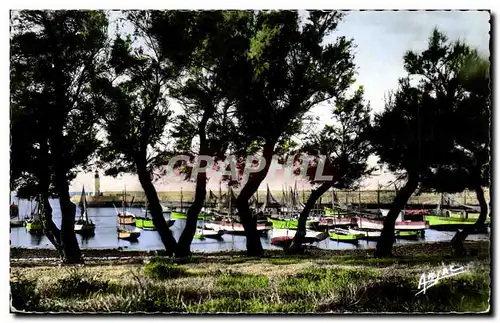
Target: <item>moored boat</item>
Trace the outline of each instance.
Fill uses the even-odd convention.
[[[29,219],[25,221],[26,230],[30,233],[38,233],[42,232],[42,226],[40,221],[35,219]]]
[[[420,233],[418,232],[420,231],[396,231],[395,233],[395,237],[398,239],[405,239],[414,240],[418,239]]]
[[[348,230],[350,234],[361,235],[363,236],[359,239],[374,240],[378,240],[381,234],[381,231],[373,230],[359,230],[350,228]]]
[[[273,229],[271,233],[271,244],[274,240],[275,243],[283,243],[293,239],[295,237],[297,230],[281,229]],[[320,232],[311,230],[306,230],[306,234],[304,238],[304,243],[312,243],[322,241],[329,237],[328,233],[324,232]]]
[[[35,202],[35,208],[33,211],[32,202],[30,199],[30,209],[31,213],[30,215],[25,221],[26,230],[30,233],[41,233],[43,229],[41,221],[41,216],[38,202]]]
[[[346,227],[352,225],[353,223],[352,219],[348,217],[343,217],[329,216],[331,217],[327,217],[319,219],[318,227],[328,227],[326,228],[335,227]]]
[[[195,238],[200,239],[210,238],[213,239],[221,239],[221,238],[224,233],[224,231],[220,230],[215,230],[202,228],[198,228],[198,229],[195,234]]]
[[[124,240],[133,241],[137,241],[140,236],[141,232],[140,229],[136,228],[128,228],[124,226],[118,226],[117,228],[118,238]]]
[[[187,219],[187,212],[174,211],[170,211],[170,217],[173,219]],[[201,220],[202,220],[208,216],[204,213],[200,212],[199,216],[198,214],[198,219]]]
[[[228,234],[244,234],[244,228],[242,224],[238,222],[229,220],[224,220],[220,221],[213,221],[205,223],[205,227],[217,231],[223,231]],[[257,223],[257,231],[264,233],[272,229],[272,225],[268,223]]]
[[[144,214],[145,215],[141,216],[134,215],[134,223],[136,227],[144,229],[154,230],[156,229],[152,219],[148,214],[149,211],[147,198],[146,201],[146,206],[144,210],[143,208]],[[168,227],[171,227],[175,222],[175,220],[166,220]]]
[[[356,217],[356,221],[358,228],[363,229],[382,230],[384,225],[384,220],[371,219],[364,217]],[[426,221],[400,221],[395,221],[395,230],[423,230],[427,228],[427,224]]]
[[[364,237],[364,234],[354,234],[350,232],[349,231],[349,230],[342,229],[336,228],[338,229],[334,229],[329,232],[330,238],[330,239],[344,242],[357,243],[358,240]]]
[[[297,229],[298,224],[298,220],[294,219],[279,219],[271,217],[266,218],[272,225],[273,229]]]
[[[82,192],[81,194],[79,206],[80,210],[80,217],[75,223],[74,227],[74,231],[82,235],[93,235],[95,231],[95,225],[92,220],[91,221],[88,217],[87,208],[86,196],[85,191],[83,186],[82,188]]]

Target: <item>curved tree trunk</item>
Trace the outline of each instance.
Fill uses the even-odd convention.
[[[52,208],[49,201],[50,173],[45,168],[44,170],[45,172],[40,173],[38,178],[39,180],[39,186],[42,193],[41,197],[42,201],[41,202],[43,207],[42,218],[42,224],[44,233],[58,251],[62,259],[64,258],[64,255],[61,242],[61,233],[59,229],[53,221],[52,216]],[[48,165],[49,155],[48,156],[49,149],[47,140],[41,140],[40,148],[41,156],[41,161],[44,165]]]
[[[463,244],[468,235],[474,232],[475,230],[480,229],[484,226],[487,216],[488,210],[488,206],[484,194],[483,188],[479,185],[475,187],[475,189],[477,198],[480,205],[480,214],[476,222],[472,225],[468,227],[461,231],[457,231],[454,237],[452,238],[451,243],[454,253],[458,255],[464,255],[467,253]]]
[[[168,226],[163,215],[163,211],[155,188],[151,181],[151,177],[145,166],[145,163],[136,163],[138,176],[142,187],[148,200],[148,206],[151,212],[153,223],[160,236],[166,250],[167,255],[172,256],[175,252],[177,243]]]
[[[274,150],[275,141],[269,141],[265,143],[263,151],[263,157],[265,158],[266,164],[263,170],[257,173],[252,173],[247,182],[236,199],[236,206],[245,232],[247,252],[248,256],[261,256],[264,251],[260,240],[260,236],[256,226],[257,218],[251,214],[248,201],[258,188],[268,173]]]
[[[176,256],[183,257],[190,255],[190,246],[196,231],[198,216],[199,215],[206,197],[206,173],[204,172],[199,174],[198,174],[196,186],[195,197],[193,204],[189,208],[187,214],[186,225],[179,239],[177,247]]]
[[[61,236],[60,240],[62,244],[63,254],[63,261],[67,264],[72,264],[83,263],[83,260],[74,229],[75,221],[76,206],[71,202],[69,192],[69,187],[65,175],[63,178],[58,180],[57,186],[62,217],[61,226]]]
[[[418,185],[418,174],[410,172],[408,180],[404,187],[398,191],[391,208],[385,219],[383,229],[376,247],[375,257],[388,257],[392,255],[392,248],[395,238],[395,222],[402,209],[416,189]]]
[[[207,180],[206,171],[197,174],[197,179],[196,183],[195,196],[193,203],[189,208],[187,214],[186,225],[179,239],[177,247],[176,256],[183,257],[190,255],[190,246],[196,231],[198,216],[203,206],[206,196],[206,186]],[[213,105],[209,104],[204,106],[204,112],[202,118],[198,127],[198,131],[200,143],[199,154],[201,156],[205,155],[209,149],[206,137],[206,126],[210,117],[212,117],[215,110]],[[209,165],[205,164],[206,168]]]
[[[306,233],[306,225],[307,219],[311,210],[314,206],[317,200],[332,186],[332,182],[322,183],[322,185],[316,189],[312,191],[299,217],[296,234],[290,247],[288,250],[289,253],[297,253],[301,251],[301,247]]]
[[[61,233],[59,229],[55,224],[52,219],[52,209],[50,205],[48,196],[44,194],[42,197],[43,209],[42,217],[43,217],[42,221],[43,231],[46,236],[51,242],[58,251],[62,259],[64,256],[60,238]]]

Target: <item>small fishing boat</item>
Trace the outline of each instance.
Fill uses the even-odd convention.
[[[38,202],[35,202],[35,209],[33,210],[32,204],[32,200],[30,200],[30,208],[31,214],[25,221],[26,230],[30,233],[39,233],[43,231],[43,229],[41,221],[41,216]]]
[[[344,242],[357,243],[359,239],[363,238],[365,234],[353,234],[348,230],[337,228],[338,229],[334,229],[329,232],[330,238],[330,239],[339,241]]]
[[[170,214],[171,218],[174,219],[187,219],[187,212],[173,211],[171,211]],[[198,216],[198,219],[201,220],[208,216],[202,209],[202,211]]]
[[[331,217],[327,217],[319,219],[318,227],[328,227],[326,228],[334,227],[332,228],[339,227],[346,227],[352,225],[353,223],[352,219],[348,217],[343,217],[339,218],[335,216],[329,216]]]
[[[289,236],[277,236],[279,237],[275,237],[271,238],[271,242],[270,243],[271,245],[282,246],[290,245],[292,242],[294,238],[295,237]]]
[[[359,239],[374,240],[378,240],[381,234],[381,231],[373,230],[358,230],[350,228],[349,230],[348,228],[349,233],[355,235],[361,235],[363,236]]]
[[[19,218],[19,209],[18,204],[14,204],[14,202],[12,202],[10,206],[10,227],[20,227],[24,226],[24,221],[20,219]]]
[[[395,230],[423,230],[427,228],[427,221],[406,221],[400,219],[401,215],[399,216],[395,223]],[[359,229],[383,230],[384,222],[383,220],[372,219],[364,217],[356,217],[356,222]]]
[[[272,225],[273,229],[287,229],[285,228],[292,229],[297,229],[298,224],[298,220],[294,219],[280,219],[272,217],[267,217],[267,219]]]
[[[202,240],[206,238],[217,239],[221,239],[223,234],[224,234],[224,231],[220,230],[216,231],[217,230],[208,229],[201,227],[203,228],[198,228],[195,234],[195,238]]]
[[[74,231],[82,235],[93,235],[95,231],[95,225],[92,220],[89,220],[87,210],[86,194],[85,193],[84,187],[82,187],[82,191],[79,205],[80,211],[80,218],[75,222]]]
[[[271,233],[271,244],[279,244],[286,243],[290,241],[295,237],[297,230],[281,229],[274,229]],[[309,230],[306,230],[306,234],[304,238],[304,243],[312,243],[322,241],[329,237],[328,233]]]
[[[126,187],[123,193],[122,202],[122,206],[121,210],[118,210],[116,206],[113,204],[114,207],[117,214],[119,224],[124,225],[135,225],[135,219],[136,215],[128,211],[126,207]],[[132,205],[134,198],[133,196],[131,203],[129,204]]]
[[[147,208],[148,202],[146,198],[146,207],[142,210],[145,212],[144,216],[140,216],[134,215],[134,223],[137,228],[147,229],[151,230],[155,230],[156,229],[152,219],[148,214],[148,206]],[[168,227],[171,227],[175,222],[175,220],[166,220]]]
[[[327,217],[341,217],[339,218],[346,217],[348,213],[348,212],[344,210],[337,210],[333,208],[325,207],[324,208],[324,216]]]
[[[241,223],[237,222],[232,219],[217,221],[206,222],[205,227],[217,231],[223,231],[228,234],[243,234],[245,233],[243,225]],[[257,229],[261,234],[265,233],[270,230],[272,230],[272,225],[266,222],[264,223],[257,223]]]
[[[413,240],[417,240],[419,236],[419,231],[396,231],[395,233],[395,237],[398,239],[404,239]]]
[[[118,226],[117,231],[119,240],[120,239],[130,241],[137,241],[140,236],[141,232],[139,228],[127,228],[124,226]]]

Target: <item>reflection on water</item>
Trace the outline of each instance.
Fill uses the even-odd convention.
[[[120,247],[135,250],[147,250],[164,249],[157,232],[149,230],[141,230],[141,234],[137,242],[131,242],[118,239],[116,214],[114,208],[89,208],[88,212],[89,218],[93,220],[96,226],[94,237],[84,237],[76,234],[81,248],[115,248]],[[191,248],[194,251],[213,251],[246,250],[245,236],[224,234],[220,240],[206,238],[205,240],[194,239]],[[37,248],[54,248],[49,240],[43,235],[28,234],[25,227],[11,228],[11,246]],[[325,249],[350,249],[376,247],[376,242],[360,240],[357,244],[345,243],[327,239],[313,245]],[[416,243],[423,241],[449,241],[455,233],[427,229],[425,233],[425,237],[418,240],[397,240],[397,244]],[[179,239],[186,221],[177,219],[171,229],[175,238]],[[59,204],[57,200],[51,200],[54,221],[59,227],[61,220]],[[270,244],[270,235],[261,237],[262,246],[267,249],[282,249]],[[30,202],[20,201],[20,213],[21,219],[28,211]],[[469,236],[469,239],[488,239],[488,234],[478,234]],[[140,208],[131,208],[130,211],[136,214],[140,214]],[[169,215],[165,214],[167,220]]]

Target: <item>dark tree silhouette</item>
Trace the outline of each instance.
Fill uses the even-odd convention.
[[[290,252],[298,252],[305,236],[307,216],[317,201],[329,188],[333,187],[341,189],[354,188],[361,178],[371,173],[372,169],[368,167],[367,160],[371,153],[371,148],[368,136],[370,125],[370,107],[363,102],[363,90],[361,86],[351,97],[338,99],[332,112],[333,123],[324,127],[320,132],[307,135],[305,145],[300,149],[310,157],[318,158],[322,155],[326,160],[323,175],[331,176],[332,180],[327,181],[316,179],[316,175],[318,163],[312,163],[307,166],[307,177],[312,185],[319,185],[311,193],[299,218],[297,232],[293,242],[289,249]],[[301,171],[297,168],[296,173]]]
[[[387,102],[385,111],[376,116],[374,130],[371,135],[373,145],[382,162],[387,164],[392,171],[404,171],[406,183],[398,192],[393,204],[384,222],[384,227],[376,249],[376,256],[390,256],[393,244],[395,221],[402,208],[427,174],[434,169],[459,161],[452,154],[457,148],[457,135],[464,129],[459,127],[461,116],[457,108],[472,92],[464,86],[463,76],[469,68],[468,63],[475,52],[462,42],[450,43],[444,35],[435,29],[429,41],[428,48],[421,53],[408,52],[405,56],[405,68],[410,77],[401,80],[399,89]]]
[[[48,187],[52,183],[58,196],[62,215],[60,238],[65,263],[78,263],[83,261],[74,231],[75,205],[70,201],[69,184],[79,166],[86,166],[90,156],[97,148],[94,107],[90,102],[90,83],[100,71],[100,54],[106,43],[107,35],[107,18],[104,13],[97,11],[47,11],[27,11],[13,12],[11,47],[12,87],[16,89],[11,98],[14,108],[32,110],[27,114],[38,123],[35,129],[40,131],[40,138],[28,143],[30,148],[38,151],[38,156],[43,162],[40,167],[48,166],[46,175],[37,171],[30,173],[38,178],[40,194],[44,195],[47,222],[54,234],[58,232],[49,219],[50,207],[46,196]]]
[[[262,156],[266,161],[266,165],[260,172],[251,174],[238,195],[236,204],[246,236],[247,254],[255,256],[261,255],[263,251],[256,225],[256,217],[251,214],[249,207],[249,200],[266,176],[274,153],[279,142],[295,133],[299,130],[305,113],[318,104],[341,96],[353,81],[354,68],[352,51],[352,42],[342,36],[327,44],[323,42],[336,28],[342,16],[339,12],[329,11],[309,11],[307,18],[301,19],[297,11],[261,11],[256,13],[251,23],[253,32],[247,54],[240,57],[236,68],[231,70],[232,87],[230,92],[236,103],[236,115],[238,131],[241,135],[236,144],[242,154],[246,154],[247,148],[258,146]]]

